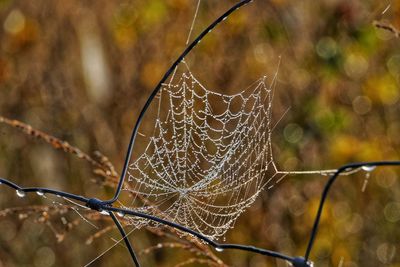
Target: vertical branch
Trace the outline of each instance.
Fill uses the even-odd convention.
[[[110,212],[110,215],[112,219],[117,227],[126,245],[133,261],[136,267],[140,267],[140,264],[135,253],[125,232],[122,226],[116,217],[113,212]]]
[[[102,184],[115,187],[118,181],[117,180],[119,175],[115,170],[114,166],[110,160],[104,155],[97,151],[93,154],[96,157],[92,157],[78,148],[70,144],[69,143],[37,129],[28,124],[24,123],[20,121],[0,116],[0,122],[6,125],[17,129],[28,136],[33,137],[50,145],[55,149],[72,154],[86,161],[94,167],[94,173],[108,179]],[[220,259],[204,244],[200,242],[196,239],[188,235],[183,238],[191,245],[189,250],[193,249],[205,256],[214,263],[220,266],[226,266],[221,259]],[[27,207],[23,207],[11,208],[0,211],[0,217],[15,213],[24,212],[32,213],[38,211],[51,209],[51,207],[45,206],[31,206]],[[173,237],[181,239],[177,230],[169,227],[164,229],[157,229],[157,236],[164,236],[169,238]],[[153,233],[156,230],[146,226],[147,230]],[[139,196],[143,201],[147,201],[143,196]],[[94,215],[98,213],[93,213]]]

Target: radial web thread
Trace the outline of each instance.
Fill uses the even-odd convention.
[[[132,193],[134,199],[129,208],[143,211],[149,214],[159,216],[197,231],[210,238],[217,239],[225,234],[228,229],[233,227],[235,221],[255,200],[266,185],[275,183],[278,172],[273,161],[271,145],[271,112],[275,77],[268,85],[264,76],[242,92],[231,95],[220,94],[206,89],[193,75],[185,64],[185,70],[179,75],[174,75],[169,84],[164,84],[158,99],[159,103],[153,134],[150,138],[145,151],[134,161],[130,163],[125,191]],[[150,223],[134,219],[129,222],[139,227]]]

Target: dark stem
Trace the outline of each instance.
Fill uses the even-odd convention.
[[[348,164],[341,167],[331,176],[325,186],[321,197],[319,206],[311,234],[307,248],[305,254],[305,260],[308,261],[315,239],[317,235],[318,230],[322,213],[326,199],[333,184],[341,173],[351,170],[363,167],[389,166],[400,166],[400,161],[383,161],[381,162],[355,163]]]
[[[47,188],[31,187],[23,188],[5,179],[0,178],[0,184],[3,184],[15,190],[19,190],[27,193],[38,192],[60,196],[82,202],[86,205],[95,210],[100,211],[104,210],[110,212],[110,215],[116,217],[111,213],[118,212],[125,215],[143,218],[165,225],[172,227],[181,231],[192,235],[209,244],[217,250],[221,251],[225,249],[231,249],[251,252],[263,255],[288,261],[295,267],[308,267],[312,264],[308,261],[318,231],[320,220],[326,199],[330,191],[331,187],[341,173],[349,170],[363,167],[382,166],[400,166],[400,161],[383,161],[381,162],[370,162],[349,164],[341,167],[331,176],[326,184],[321,197],[320,203],[314,223],[310,238],[304,258],[290,256],[277,252],[252,246],[236,244],[222,244],[212,240],[204,235],[189,228],[173,222],[147,214],[126,209],[113,207],[97,199],[90,199],[80,196]],[[133,261],[137,261],[136,257],[130,244],[122,227],[118,222],[117,226],[128,247]]]
[[[143,218],[165,225],[172,227],[181,231],[192,235],[207,243],[213,247],[218,250],[231,249],[246,251],[248,251],[259,254],[281,259],[286,260],[292,262],[294,258],[277,252],[264,249],[252,246],[243,245],[235,244],[222,244],[212,240],[202,234],[191,229],[176,223],[151,215],[126,209],[118,208],[110,206],[102,206],[103,210],[111,212],[117,212],[125,215]]]
[[[91,199],[82,196],[69,193],[52,189],[47,188],[35,187],[22,187],[14,183],[0,177],[0,184],[3,184],[8,186],[9,187],[22,192],[27,193],[35,192],[35,193],[39,192],[45,194],[51,194],[56,196],[63,197],[81,202],[85,204]]]
[[[202,234],[184,226],[147,214],[126,209],[118,208],[110,206],[99,200],[93,198],[91,199],[76,195],[56,190],[45,188],[21,187],[5,179],[0,178],[0,185],[5,185],[13,189],[28,193],[40,192],[56,196],[60,196],[82,202],[91,209],[101,212],[102,211],[109,211],[111,216],[112,212],[117,212],[125,215],[143,218],[165,225],[172,227],[181,231],[192,235],[207,243],[218,250],[231,249],[247,251],[284,260],[291,262],[293,262],[295,258],[277,252],[256,247],[236,244],[221,244],[210,239]],[[122,237],[126,237],[125,233],[120,230]],[[132,247],[127,245],[129,250],[131,251]],[[132,259],[135,261],[132,254],[131,253]]]
[[[122,189],[122,188],[129,164],[137,134],[140,125],[143,119],[145,114],[151,103],[162,87],[164,83],[175,69],[183,60],[200,42],[204,37],[231,14],[238,9],[252,1],[253,0],[243,0],[233,6],[227,11],[212,23],[201,33],[195,39],[182,53],[166,72],[153,91],[147,100],[138,117],[135,125],[132,132],[126,155],[124,164],[118,184],[113,198],[103,202],[107,204],[111,204],[115,202],[118,198]]]
[[[113,212],[110,212],[110,216],[114,222],[118,229],[127,247],[133,261],[136,267],[140,267],[140,264],[134,251],[131,245],[128,237],[126,234],[126,233],[121,224]]]
[[[14,189],[25,193],[38,192],[59,196],[81,202],[90,208],[99,212],[103,210],[109,211],[110,215],[118,229],[128,249],[132,259],[136,266],[140,266],[136,255],[122,226],[114,214],[114,212],[119,212],[129,216],[134,216],[143,218],[169,226],[194,236],[214,247],[216,250],[221,251],[225,249],[230,249],[246,251],[280,259],[290,262],[293,266],[300,267],[307,267],[312,265],[308,261],[318,230],[322,213],[326,199],[333,184],[341,173],[347,171],[365,166],[396,166],[400,165],[400,161],[391,161],[360,163],[349,164],[342,167],[337,170],[334,175],[330,177],[324,188],[308,245],[305,254],[305,258],[297,257],[293,257],[277,252],[252,246],[233,244],[221,244],[210,239],[204,235],[184,226],[150,215],[143,213],[111,206],[118,198],[121,192],[122,188],[129,164],[139,127],[149,106],[162,87],[162,86],[171,74],[184,59],[200,42],[204,37],[231,14],[238,9],[253,0],[242,0],[227,11],[207,27],[183,52],[167,71],[152,92],[141,111],[138,117],[135,125],[132,131],[121,175],[113,198],[109,200],[103,201],[93,198],[90,199],[82,196],[51,189],[47,188],[33,187],[21,187],[5,179],[0,178],[0,183]]]

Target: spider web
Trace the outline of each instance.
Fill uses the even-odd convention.
[[[229,95],[217,93],[206,89],[193,75],[185,63],[185,70],[179,75],[175,75],[168,84],[164,84],[159,96],[158,111],[156,116],[154,130],[143,153],[129,165],[128,180],[124,190],[133,194],[134,198],[131,204],[138,210],[170,220],[195,230],[210,238],[215,239],[224,235],[228,229],[233,227],[235,221],[255,200],[266,185],[275,182],[278,172],[273,161],[271,145],[271,114],[275,76],[268,85],[265,76],[240,93]],[[136,226],[149,225],[148,221],[141,221],[136,218],[129,221]]]

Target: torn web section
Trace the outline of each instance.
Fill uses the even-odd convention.
[[[236,220],[255,200],[260,192],[267,186],[275,182],[276,171],[271,152],[271,125],[272,93],[271,86],[266,83],[265,78],[259,79],[242,92],[231,95],[220,94],[207,89],[196,79],[187,66],[183,64],[168,83],[164,84],[157,100],[153,102],[152,121],[146,120],[146,124],[152,124],[153,128],[148,127],[145,136],[146,146],[131,159],[127,179],[123,189],[131,195],[129,201],[124,201],[124,207],[160,217],[185,226],[214,239],[221,237],[233,226]],[[149,221],[132,218],[130,222],[136,226],[150,225]]]

